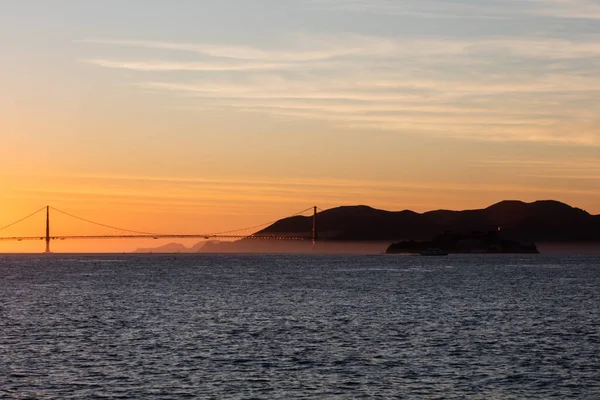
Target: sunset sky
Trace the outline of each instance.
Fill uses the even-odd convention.
[[[342,205],[364,204],[391,210],[414,210],[483,208],[504,199],[555,199],[600,215],[600,1],[591,0],[217,0],[102,0],[2,0],[0,18],[0,228],[48,204],[83,217],[131,229],[163,233],[200,233],[222,231],[271,221],[317,204],[324,209]],[[55,251],[127,251],[161,242],[56,242]],[[54,234],[117,234],[56,215],[51,229]],[[43,235],[45,219],[41,213],[28,222],[0,232],[0,236]],[[42,251],[43,243],[0,243],[0,251]]]

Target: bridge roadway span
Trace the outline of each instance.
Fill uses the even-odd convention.
[[[298,241],[311,240],[314,244],[316,241],[316,218],[318,207],[314,206],[293,215],[292,218],[313,209],[312,224],[312,233],[310,236],[277,234],[268,235],[250,234],[232,234],[235,232],[246,231],[274,223],[272,222],[258,226],[225,232],[210,234],[160,234],[136,231],[112,226],[92,221],[57,209],[49,206],[46,206],[23,218],[5,226],[0,228],[0,231],[24,221],[45,210],[46,214],[45,236],[24,236],[0,237],[0,241],[46,241],[46,253],[50,253],[50,243],[54,240],[64,240],[125,239],[226,239],[271,240],[279,240]],[[107,228],[115,229],[122,232],[126,232],[129,234],[115,235],[51,235],[50,228],[50,208],[72,218]]]
[[[88,239],[92,240],[97,239],[185,239],[238,239],[261,240],[288,240],[292,241],[312,240],[312,236],[296,236],[274,235],[237,235],[185,234],[181,235],[175,234],[167,234],[163,235],[84,235],[74,236],[70,235],[66,236],[53,236],[7,237],[0,237],[0,241],[24,241],[47,240],[84,240]]]

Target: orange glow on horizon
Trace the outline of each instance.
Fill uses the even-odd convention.
[[[593,214],[600,214],[596,200],[600,194],[598,190],[583,188],[532,187],[515,184],[493,184],[394,182],[307,179],[302,180],[278,181],[270,179],[225,179],[221,180],[167,179],[124,177],[81,177],[52,176],[33,178],[29,185],[35,185],[35,190],[28,188],[21,182],[5,195],[0,214],[0,227],[39,208],[39,198],[45,198],[52,206],[78,216],[105,224],[138,231],[165,234],[207,234],[253,226],[283,218],[315,204],[324,209],[345,205],[365,204],[378,208],[392,210],[410,209],[420,212],[443,208],[456,210],[482,208],[505,199],[532,201],[544,199],[556,199],[584,209]],[[154,247],[172,242],[183,243],[189,247],[202,240],[136,240],[80,241],[52,241],[52,249],[57,252],[130,252],[138,248]],[[88,224],[53,211],[51,215],[51,235],[104,235],[123,234],[118,231]],[[45,213],[38,213],[34,218],[0,232],[0,236],[44,236]],[[42,252],[43,242],[0,242],[0,252]]]

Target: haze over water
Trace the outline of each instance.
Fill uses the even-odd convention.
[[[597,399],[600,392],[600,359],[600,258],[596,256],[453,256],[438,258],[411,256],[301,256],[265,255],[113,256],[48,256],[0,256],[0,377],[0,398],[77,398],[108,397],[140,399],[195,398],[354,398]]]

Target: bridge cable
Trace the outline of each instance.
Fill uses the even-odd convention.
[[[46,209],[46,207],[42,207],[42,208],[27,216],[18,220],[18,221],[12,223],[0,228],[0,232],[1,231],[12,226],[17,224],[29,218]]]
[[[122,231],[132,233],[144,235],[159,235],[161,234],[154,233],[144,232],[126,229],[113,226],[100,223],[93,221],[80,217],[74,215],[61,210],[57,209],[53,207],[49,207],[53,210],[63,214],[82,221],[96,225],[108,228]]]
[[[244,228],[228,231],[213,233],[208,234],[205,236],[222,235],[238,232],[246,230],[254,229],[269,225],[271,225],[281,220],[282,219],[278,219],[273,221],[254,226],[250,227]],[[302,211],[296,213],[287,217],[282,218],[284,219],[287,218],[291,218],[302,214],[308,211],[313,209],[313,206]],[[252,236],[253,234],[249,235],[247,236]]]

